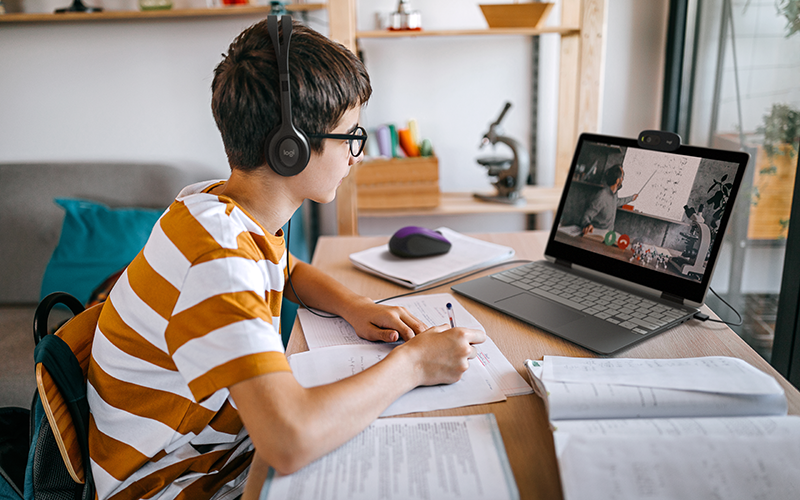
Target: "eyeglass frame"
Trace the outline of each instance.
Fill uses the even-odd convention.
[[[350,152],[353,157],[359,157],[364,150],[368,135],[366,129],[361,126],[356,127],[356,132],[361,132],[361,134],[356,133],[346,134],[308,134],[308,138],[329,139],[348,140]],[[360,149],[356,152],[353,151],[353,142],[360,139],[361,145]]]

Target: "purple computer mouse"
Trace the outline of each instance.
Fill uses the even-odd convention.
[[[451,243],[443,236],[438,232],[427,228],[415,226],[409,226],[399,229],[391,238],[389,244],[389,249],[392,254],[401,257],[410,258],[423,257],[443,254],[449,251],[451,247]]]

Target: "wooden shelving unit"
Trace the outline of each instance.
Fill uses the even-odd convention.
[[[476,29],[438,30],[402,31],[391,31],[387,30],[373,31],[360,31],[356,33],[357,38],[395,38],[418,37],[453,37],[457,36],[510,35],[535,36],[553,33],[564,35],[572,35],[580,33],[580,27],[567,27],[557,26],[555,27],[546,27],[537,29],[531,28],[510,28]]]
[[[12,13],[0,15],[0,23],[30,23],[73,22],[94,22],[124,20],[143,20],[189,18],[223,17],[228,16],[262,15],[266,16],[271,10],[271,6],[241,5],[228,6],[213,8],[178,9],[139,11],[105,11],[93,13],[81,13],[77,12],[61,13]],[[305,4],[292,4],[286,6],[289,11],[305,11],[324,10],[329,6],[325,3],[307,3]]]
[[[560,26],[536,29],[530,28],[430,30],[412,31],[356,31],[356,0],[328,0],[320,3],[288,4],[287,9],[294,11],[328,10],[329,36],[357,53],[358,38],[385,39],[413,37],[508,36],[535,36],[554,33],[561,36],[556,173],[556,189],[560,189],[565,181],[578,135],[583,132],[595,132],[599,130],[602,80],[605,52],[607,0],[562,0]],[[247,5],[212,8],[148,11],[107,11],[98,13],[28,14],[15,13],[0,15],[0,25],[12,23],[90,22],[108,22],[128,20],[143,20],[207,18],[228,16],[267,15],[272,9],[268,6]],[[348,176],[339,188],[337,199],[337,222],[339,235],[358,235],[358,208],[354,176]],[[485,204],[478,207],[467,207],[469,200],[463,196],[453,196],[455,207],[441,207],[434,212],[462,213],[498,210]],[[554,209],[557,202],[550,192],[543,188],[539,195],[547,194],[548,203],[538,203],[533,213]]]
[[[558,192],[565,182],[578,136],[584,132],[597,132],[600,126],[603,72],[605,53],[606,21],[608,0],[562,0],[560,26],[540,28],[425,30],[404,32],[398,31],[356,31],[356,0],[328,0],[331,37],[356,52],[358,38],[442,37],[501,35],[536,36],[549,33],[559,34],[561,38],[559,81],[558,126],[557,135],[555,188]],[[339,235],[358,235],[358,213],[367,214],[358,210],[355,180],[352,175],[347,177],[338,190],[337,199],[337,224]],[[452,196],[455,208],[448,206],[422,211],[426,214],[449,213],[477,213],[492,211],[519,211],[519,207],[496,208],[477,201],[473,208],[471,195],[462,193]],[[537,188],[541,191],[531,190],[533,196],[547,194],[547,203],[539,203],[527,213],[536,213],[556,209],[558,201],[547,188]],[[386,216],[403,215],[395,211],[377,214],[371,209],[369,216]],[[449,203],[443,193],[442,204]]]

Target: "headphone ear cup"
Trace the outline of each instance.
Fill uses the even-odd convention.
[[[310,149],[307,136],[302,131],[297,129],[291,124],[283,124],[269,133],[266,143],[267,145],[266,155],[268,163],[273,170],[280,175],[288,177],[296,175],[303,171],[310,159]]]

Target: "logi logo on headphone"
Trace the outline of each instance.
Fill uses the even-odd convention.
[[[284,156],[293,157],[295,156],[296,152],[296,151],[289,149],[283,149],[283,151],[282,152]]]

